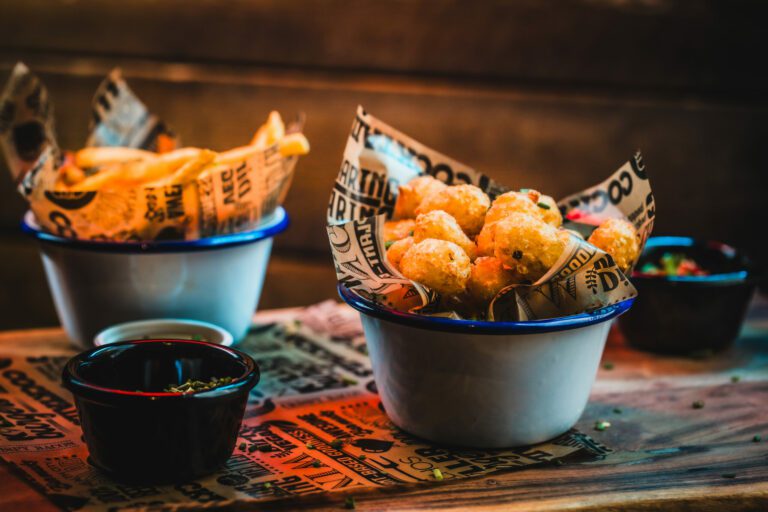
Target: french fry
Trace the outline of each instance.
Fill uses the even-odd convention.
[[[155,181],[173,173],[183,165],[199,156],[203,150],[191,147],[186,147],[172,151],[133,165],[126,166],[125,172],[123,178],[127,181],[138,183]]]
[[[98,172],[71,186],[68,190],[75,192],[92,191],[105,189],[121,180],[124,172],[123,166],[118,164],[103,168]]]
[[[92,167],[98,167],[111,164],[142,160],[156,156],[156,154],[152,152],[139,149],[124,147],[87,147],[76,152],[75,157],[75,163],[79,168],[84,169]]]
[[[295,156],[299,156],[308,154],[310,149],[308,140],[302,133],[292,133],[287,135],[286,135],[278,142],[280,153],[284,156],[288,157]]]
[[[218,154],[213,162],[215,165],[230,164],[247,160],[250,157],[264,150],[266,148],[262,148],[252,145],[247,146],[243,146],[226,151]]]
[[[171,175],[153,183],[154,186],[160,186],[182,184],[195,180],[200,173],[210,164],[213,162],[217,155],[214,151],[203,149],[198,156],[188,161],[184,164]]]
[[[271,111],[268,117],[267,122],[258,129],[251,141],[250,145],[263,149],[280,141],[285,135],[285,126],[278,111]]]

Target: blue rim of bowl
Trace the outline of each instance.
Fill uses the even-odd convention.
[[[244,387],[248,393],[260,381],[260,371],[258,366],[252,358],[237,350],[226,346],[195,340],[163,339],[155,339],[124,341],[97,347],[81,353],[71,358],[66,364],[62,373],[62,380],[65,387],[74,395],[80,397],[107,401],[121,398],[128,399],[140,399],[147,398],[153,400],[160,399],[167,400],[217,398],[228,396],[242,392]],[[221,350],[236,358],[244,367],[244,372],[236,378],[229,384],[209,390],[192,393],[147,392],[126,390],[101,386],[85,381],[79,374],[78,368],[81,363],[94,354],[101,351],[114,351],[128,345],[153,344],[154,343],[193,344],[206,346],[216,350]]]
[[[687,285],[709,285],[716,286],[750,282],[760,280],[759,272],[748,269],[739,271],[701,276],[658,276],[643,274],[636,271],[633,273],[632,280],[641,280],[645,282],[662,282],[683,283]],[[696,240],[690,237],[674,236],[660,236],[649,238],[646,242],[645,250],[652,248],[661,248],[665,247],[674,248],[701,246],[724,253],[729,257],[734,257],[744,256],[740,251],[726,244],[720,242]]]
[[[618,303],[592,312],[556,318],[540,320],[517,322],[465,320],[414,314],[400,311],[375,303],[358,295],[339,283],[337,289],[340,296],[346,303],[361,313],[398,324],[427,330],[457,333],[497,335],[520,335],[563,331],[585,327],[610,320],[626,312],[634,302],[634,298],[627,299]]]
[[[249,231],[219,235],[192,240],[178,240],[135,242],[112,242],[87,240],[61,237],[44,231],[35,222],[33,213],[29,210],[21,221],[21,228],[23,232],[43,242],[78,249],[103,252],[130,253],[161,253],[194,251],[218,249],[257,242],[264,239],[272,237],[286,230],[289,225],[289,218],[284,208],[278,207],[275,211],[254,229]]]

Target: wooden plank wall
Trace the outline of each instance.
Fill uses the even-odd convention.
[[[767,38],[763,25],[768,5],[761,1],[609,0],[520,0],[516,1],[342,0],[182,0],[113,2],[90,0],[0,1],[0,81],[21,58],[43,77],[54,99],[61,145],[77,149],[85,139],[90,96],[104,74],[119,64],[138,95],[182,134],[185,143],[221,149],[245,142],[268,111],[275,108],[286,114],[305,111],[312,153],[302,161],[286,206],[294,223],[277,241],[262,302],[263,308],[307,304],[334,295],[334,278],[323,228],[327,196],[341,160],[346,135],[358,104],[414,137],[511,185],[540,188],[557,197],[600,181],[639,148],[643,150],[659,204],[656,234],[683,234],[726,241],[758,252],[766,219],[765,188],[768,72],[763,64]],[[18,234],[18,220],[24,210],[2,163],[0,170],[0,329],[57,323],[33,243]]]

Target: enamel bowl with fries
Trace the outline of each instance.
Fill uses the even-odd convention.
[[[30,200],[31,207],[22,224],[23,230],[38,240],[45,269],[59,318],[71,340],[81,347],[91,346],[94,335],[113,324],[146,319],[183,319],[207,322],[225,329],[237,341],[246,334],[259,299],[272,246],[272,238],[288,227],[288,215],[279,205],[288,189],[296,156],[308,152],[308,143],[301,133],[286,134],[280,115],[273,111],[248,145],[218,153],[208,149],[182,148],[160,153],[125,147],[88,147],[69,155],[55,171],[55,187],[40,200]]]

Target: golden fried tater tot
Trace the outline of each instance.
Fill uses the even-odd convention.
[[[537,205],[538,208],[543,220],[548,224],[554,227],[558,228],[562,226],[563,218],[555,200],[550,196],[542,194],[539,198]]]
[[[399,186],[399,190],[394,209],[394,218],[401,219],[414,218],[416,215],[415,210],[427,196],[438,192],[446,188],[446,184],[428,175],[424,175],[416,178],[403,185]]]
[[[541,217],[542,213],[536,202],[539,197],[539,193],[535,191],[527,191],[526,193],[514,191],[510,191],[500,195],[493,202],[485,217],[485,225],[490,224],[501,220],[514,212],[527,214],[536,217]]]
[[[413,234],[413,238],[416,243],[429,238],[450,241],[460,246],[471,260],[475,259],[477,250],[475,244],[463,231],[455,219],[447,213],[441,210],[435,210],[433,211],[419,215],[416,219]]]
[[[632,267],[639,257],[640,253],[640,247],[639,238],[637,232],[632,224],[625,220],[619,219],[608,219],[595,229],[588,239],[588,242],[611,255],[618,267],[625,273]]]
[[[388,260],[395,268],[400,269],[400,263],[402,258],[405,253],[414,243],[414,238],[410,236],[405,238],[392,242],[386,252],[386,256]]]
[[[485,307],[495,295],[503,288],[516,282],[516,277],[513,271],[505,268],[500,260],[494,257],[478,257],[474,262],[471,269],[471,274],[467,286],[467,290],[470,297],[475,303],[477,307]]]
[[[139,149],[126,147],[88,147],[80,150],[75,153],[75,165],[82,169],[93,167],[98,167],[111,164],[128,162],[138,160],[142,160],[155,157],[156,153]]]
[[[453,216],[466,234],[473,237],[479,233],[484,223],[485,216],[490,206],[490,199],[482,190],[475,186],[467,184],[447,187],[426,197],[414,212],[418,215],[436,210],[442,210]]]
[[[457,295],[464,292],[471,272],[471,262],[461,247],[452,242],[433,239],[427,239],[413,245],[405,252],[400,262],[400,270],[405,277],[433,289],[441,294],[452,295]]]
[[[557,260],[566,246],[567,238],[561,235],[559,230],[539,219],[522,213],[512,213],[504,219],[497,222],[495,226],[494,254],[502,263],[510,268],[523,279],[534,282],[544,275]]]
[[[495,222],[485,223],[482,229],[476,238],[477,256],[494,256],[495,246],[494,248],[495,230]]]
[[[399,240],[413,235],[415,227],[415,221],[412,219],[405,219],[407,220],[393,221],[385,221],[383,233],[384,241],[386,242]]]

